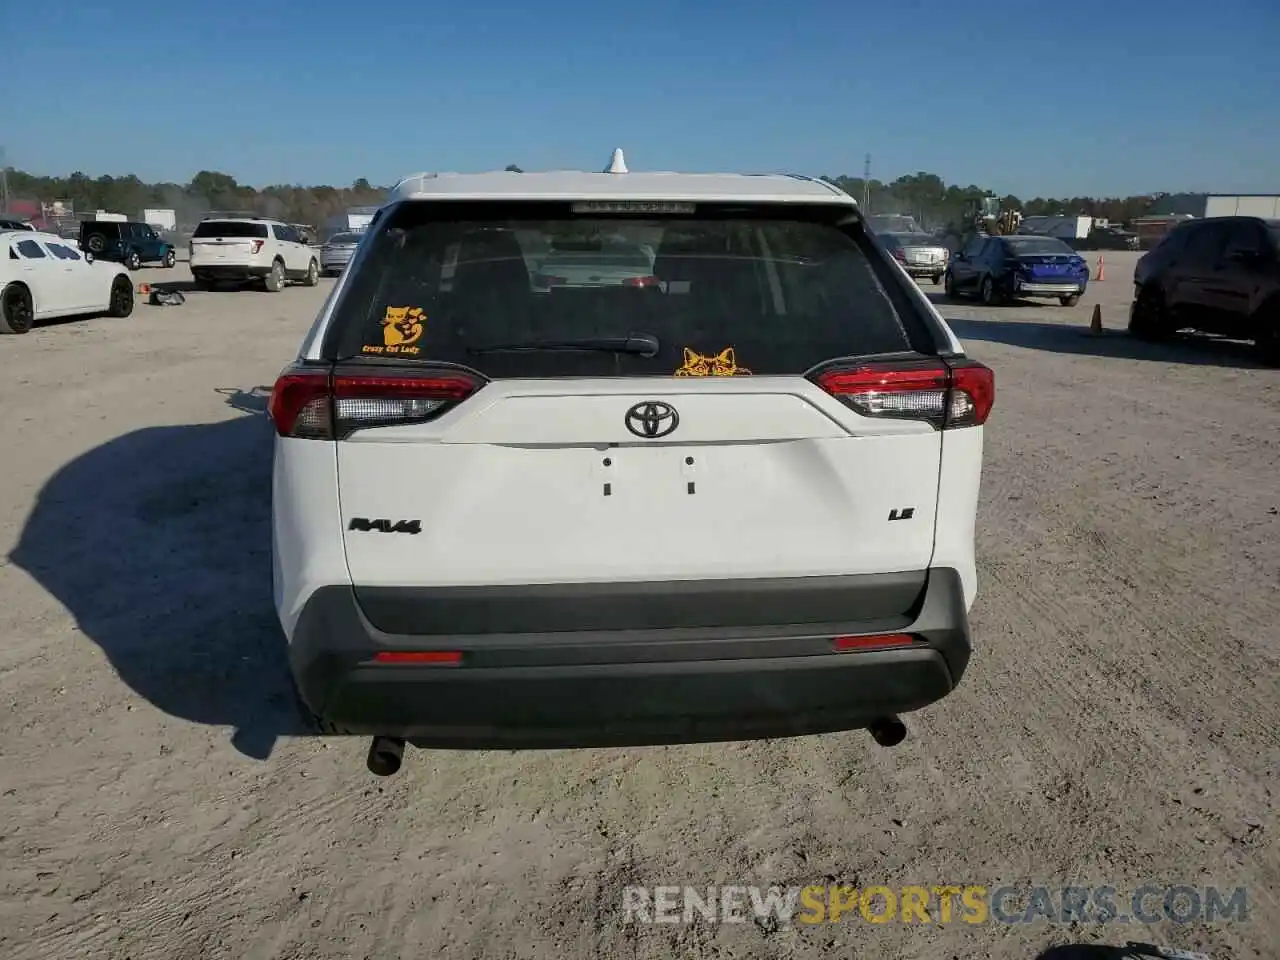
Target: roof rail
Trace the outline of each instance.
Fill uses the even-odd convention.
[[[843,190],[840,187],[821,177],[817,177],[795,173],[787,173],[788,177],[821,185],[833,193],[840,195],[850,196]]]

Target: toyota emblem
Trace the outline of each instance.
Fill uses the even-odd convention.
[[[679,424],[679,416],[675,408],[665,402],[647,401],[633,406],[627,411],[624,420],[625,426],[635,436],[650,439],[664,437],[675,431]]]

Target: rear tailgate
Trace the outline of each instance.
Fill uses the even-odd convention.
[[[192,265],[241,264],[249,262],[262,248],[268,236],[266,224],[240,221],[204,221],[198,225],[190,242],[190,254]]]
[[[361,430],[337,445],[344,525],[357,518],[419,521],[419,535],[385,536],[347,528],[345,549],[357,585],[464,584],[823,575],[924,569],[931,553],[942,434],[926,422],[863,418],[814,384],[801,378],[582,380],[570,383],[506,380],[489,384],[441,418],[428,423]],[[670,436],[639,439],[628,425],[644,415],[647,404],[665,404],[679,419]],[[893,523],[894,511],[910,519]]]
[[[338,302],[320,351],[334,365],[335,435],[347,562],[357,591],[384,587],[796,577],[925,570],[932,554],[944,422],[965,422],[928,320],[912,313],[897,275],[842,208],[699,209],[695,216],[575,216],[568,203],[438,204],[404,203],[384,216]],[[529,250],[594,231],[656,251],[655,285],[540,291],[527,266]],[[564,347],[566,338],[580,344],[639,333],[659,341],[656,356]]]
[[[903,249],[906,262],[913,265],[936,265],[941,268],[945,265],[947,257],[945,249],[937,246],[908,246]]]
[[[1035,280],[1062,280],[1071,278],[1077,271],[1076,265],[1079,261],[1078,257],[1067,255],[1023,255],[1018,258],[1020,266]]]

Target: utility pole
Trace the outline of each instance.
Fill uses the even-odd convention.
[[[7,159],[4,147],[0,146],[0,203],[4,214],[8,215],[10,208],[10,203],[7,174],[8,170]]]
[[[864,168],[864,180],[862,204],[864,216],[869,214],[870,179],[871,173],[871,156],[868,152],[865,157]]]

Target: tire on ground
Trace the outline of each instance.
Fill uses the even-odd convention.
[[[34,324],[34,308],[30,292],[23,284],[13,283],[4,288],[0,293],[0,334],[24,334],[29,332]]]

